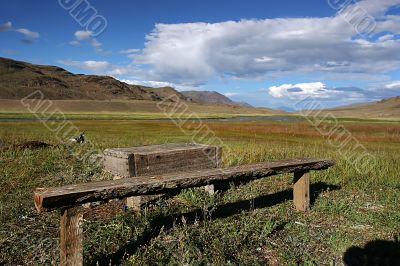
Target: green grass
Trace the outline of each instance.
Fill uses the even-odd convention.
[[[307,156],[329,158],[337,161],[337,165],[329,170],[312,172],[312,188],[316,197],[310,213],[297,213],[292,206],[291,197],[292,175],[281,175],[267,178],[240,185],[232,183],[230,189],[223,193],[217,193],[212,197],[198,189],[185,190],[175,197],[161,200],[146,207],[140,216],[113,209],[100,210],[98,215],[89,213],[84,223],[85,240],[84,247],[85,264],[117,258],[125,265],[254,265],[258,264],[285,265],[331,265],[340,263],[343,255],[350,246],[361,246],[375,239],[393,240],[400,233],[400,181],[398,176],[400,172],[400,123],[349,122],[344,125],[368,150],[377,160],[377,165],[370,173],[360,174],[322,137],[306,122],[294,123],[258,122],[238,122],[208,123],[209,127],[231,149],[223,153],[223,166],[236,165],[278,159]],[[15,147],[0,151],[0,183],[2,190],[0,194],[0,263],[11,265],[56,264],[58,260],[58,245],[59,211],[37,214],[33,206],[32,193],[34,188],[109,179],[110,175],[103,173],[97,164],[84,164],[71,155],[71,150],[89,149],[89,145],[71,146],[59,140],[39,122],[0,122],[0,145],[7,146],[30,140],[39,140],[54,144],[52,148],[37,150],[22,150]],[[79,129],[86,132],[90,141],[100,149],[192,140],[190,133],[194,125],[187,125],[184,132],[168,121],[137,121],[90,120],[73,122]]]

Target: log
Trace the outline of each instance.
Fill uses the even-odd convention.
[[[36,208],[39,212],[81,205],[90,202],[105,201],[116,198],[120,199],[131,196],[150,195],[176,191],[186,188],[199,187],[207,185],[240,180],[244,181],[257,179],[273,175],[285,173],[303,172],[326,169],[334,165],[335,161],[329,160],[306,158],[283,160],[257,164],[215,169],[201,170],[163,175],[149,176],[142,176],[117,180],[103,181],[70,185],[54,188],[39,188],[34,191],[34,199]]]

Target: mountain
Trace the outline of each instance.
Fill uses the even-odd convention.
[[[232,100],[225,96],[217,92],[213,91],[183,91],[182,94],[196,102],[203,103],[216,103],[231,104],[235,103]]]
[[[217,104],[225,104],[229,105],[240,106],[249,108],[253,108],[254,107],[245,102],[235,102],[233,101],[229,98],[224,95],[214,91],[182,91],[181,93],[188,98],[194,100],[192,101],[200,103]]]
[[[400,96],[396,97],[389,98],[374,102],[366,103],[340,107],[329,109],[324,110],[324,112],[328,112],[339,117],[367,118],[380,118],[395,119],[393,118],[400,119]]]
[[[178,98],[181,100],[185,101],[189,101],[189,102],[193,101],[192,99],[177,91],[174,88],[170,87],[161,87],[159,88],[146,88],[146,90],[157,95],[162,99],[173,99],[171,100]]]
[[[294,112],[297,110],[293,108],[288,106],[280,106],[276,108],[278,110],[282,110],[288,112]]]
[[[57,66],[39,65],[0,57],[0,111],[15,112],[26,111],[26,107],[22,105],[20,100],[39,89],[47,99],[52,99],[52,106],[49,110],[54,108],[67,112],[149,112],[160,113],[159,102],[164,101],[170,102],[177,98],[188,104],[193,112],[203,113],[244,114],[281,114],[281,111],[264,108],[254,108],[244,103],[236,103],[223,95],[216,92],[187,92],[181,93],[170,87],[153,88],[139,85],[133,85],[122,82],[112,77],[91,75],[75,74]]]
[[[21,99],[37,90],[41,90],[47,98],[54,100],[110,100],[114,99],[127,100],[146,100],[159,101],[165,98],[165,94],[155,89],[137,85],[130,85],[119,81],[109,76],[104,76],[73,74],[60,67],[43,65],[37,65],[5,58],[0,58],[0,99]],[[164,91],[174,92],[180,94],[172,88],[164,88]],[[183,94],[179,97],[184,98]]]
[[[254,108],[255,107],[250,104],[246,102],[234,102],[234,104],[244,107],[250,108]]]

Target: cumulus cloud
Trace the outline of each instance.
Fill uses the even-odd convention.
[[[299,100],[307,98],[310,98],[322,100],[335,100],[345,98],[350,99],[361,99],[365,98],[365,94],[363,90],[355,87],[329,88],[322,82],[312,82],[308,83],[288,84],[284,84],[277,86],[272,86],[265,90],[274,98],[282,98],[290,100]]]
[[[74,34],[76,40],[70,41],[69,44],[73,46],[76,46],[80,44],[80,41],[84,41],[89,43],[92,47],[94,47],[97,52],[101,52],[103,51],[102,44],[96,39],[92,37],[92,32],[90,31],[76,31]]]
[[[3,24],[0,24],[0,32],[10,31],[14,31],[20,33],[24,35],[24,37],[22,40],[22,42],[30,44],[36,39],[40,37],[40,34],[37,32],[32,31],[26,28],[20,28],[14,29],[12,23],[10,21]]]
[[[76,31],[74,34],[75,38],[79,41],[85,40],[89,40],[91,38],[92,32],[90,31]]]
[[[389,9],[400,2],[387,0],[379,1],[366,0],[357,2],[368,14],[376,16],[377,24],[373,37],[364,39],[358,35],[354,27],[339,14],[333,17],[291,18],[283,18],[231,21],[210,23],[157,24],[151,33],[146,36],[146,43],[142,53],[131,56],[136,64],[144,64],[152,66],[151,70],[156,79],[196,84],[205,82],[212,76],[252,79],[265,77],[266,75],[321,72],[326,73],[352,73],[356,75],[360,73],[377,74],[386,73],[400,67],[400,41],[396,34],[400,33],[399,16],[385,15]],[[388,36],[379,38],[383,34]]]

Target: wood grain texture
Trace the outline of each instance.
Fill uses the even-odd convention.
[[[47,211],[60,208],[80,205],[88,202],[99,201],[104,201],[116,198],[123,198],[131,196],[150,195],[176,191],[186,188],[203,186],[213,184],[238,180],[252,180],[264,177],[283,173],[296,172],[306,172],[312,170],[322,170],[334,165],[335,161],[329,160],[306,158],[300,158],[298,159],[293,159],[225,168],[200,170],[181,173],[176,173],[163,175],[147,176],[142,176],[117,180],[93,182],[46,189],[41,188],[34,191],[34,195],[35,205],[38,211]]]
[[[215,168],[219,165],[221,153],[221,148],[204,144],[188,143],[166,143],[168,144],[153,145],[124,148],[118,148],[106,149],[104,152],[104,161],[103,165],[105,170],[119,176],[118,179],[130,177],[152,175],[157,175],[195,170]],[[128,208],[136,211],[140,211],[140,206],[161,196],[161,194],[157,196],[143,196],[131,197],[124,199]]]
[[[129,177],[135,174],[135,168],[134,161],[131,159],[126,159],[112,156],[108,155],[104,155],[103,165],[103,169],[115,175],[117,175],[121,177]]]
[[[148,175],[152,175],[167,174],[167,173],[212,168],[216,168],[220,159],[220,148],[203,144],[189,143],[170,143],[168,144],[154,145],[125,148],[118,148],[106,149],[104,152],[104,170],[123,177],[128,177]]]
[[[60,265],[65,266],[78,266],[83,265],[83,230],[81,224],[83,221],[83,214],[78,206],[74,208],[64,209],[62,212],[60,223]]]
[[[295,182],[293,190],[293,199],[296,210],[305,212],[309,210],[310,208],[310,173],[308,172],[295,172],[294,175],[294,180]]]
[[[116,157],[123,158],[128,158],[132,154],[156,154],[162,152],[168,151],[177,152],[175,151],[195,150],[201,148],[205,148],[210,147],[209,145],[193,143],[185,143],[170,143],[154,145],[141,146],[125,148],[112,148],[104,150],[104,154]]]

